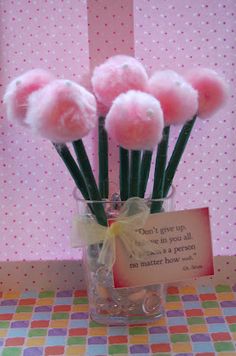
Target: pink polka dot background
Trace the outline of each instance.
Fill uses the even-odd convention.
[[[235,53],[236,4],[234,0],[197,1],[177,0],[134,0],[134,19],[135,55],[146,67],[150,73],[157,69],[171,68],[183,73],[187,69],[198,66],[206,66],[214,69],[224,75],[230,87],[230,97],[226,107],[210,120],[198,121],[194,127],[193,134],[179,168],[175,181],[177,189],[176,204],[178,209],[210,206],[214,254],[228,255],[236,253],[235,216]],[[72,250],[69,245],[69,237],[74,207],[72,195],[73,183],[63,164],[48,141],[35,137],[21,128],[6,121],[5,110],[1,104],[0,153],[1,227],[1,238],[0,261],[76,259],[80,256],[77,250]],[[32,0],[1,1],[0,25],[2,37],[0,45],[0,94],[2,98],[7,83],[16,76],[29,69],[39,67],[51,70],[56,76],[79,81],[89,68],[89,54],[86,0],[44,0],[40,2]],[[117,156],[114,149],[110,158],[112,181],[117,177]],[[90,155],[94,158],[95,150],[94,134],[87,142],[86,146]],[[120,9],[116,4],[116,21],[123,22],[122,14],[125,10],[123,1]],[[178,127],[171,130],[170,149],[174,145],[178,132]],[[123,30],[125,23],[121,30],[120,45],[126,41],[125,36],[133,35]],[[111,51],[112,32],[106,25],[107,39]],[[97,22],[92,23],[99,29],[104,26],[99,12]],[[94,0],[96,4],[105,2]]]

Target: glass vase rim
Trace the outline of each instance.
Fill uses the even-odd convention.
[[[169,201],[174,197],[176,190],[175,186],[173,185],[171,185],[170,189],[166,197],[160,198],[155,198],[147,197],[141,198],[137,196],[131,197],[125,200],[120,200],[116,202],[118,203],[122,203],[124,204],[127,200],[131,198],[136,198],[134,197],[141,199],[146,202],[162,202]],[[77,192],[79,192],[79,189],[76,187],[74,187],[72,194],[76,202],[84,203],[89,204],[108,203],[106,204],[113,203],[114,203],[114,200],[111,200],[111,198],[99,200],[88,200],[82,197],[78,197]]]

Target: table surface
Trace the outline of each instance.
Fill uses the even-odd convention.
[[[198,286],[190,285],[181,287],[169,286],[166,293],[165,316],[153,323],[139,326],[109,327],[97,324],[89,319],[88,310],[88,303],[86,291],[81,290],[65,291],[50,291],[38,292],[29,291],[22,293],[13,292],[0,294],[0,352],[2,356],[15,356],[22,355],[27,356],[50,355],[119,355],[143,356],[148,355],[180,355],[202,355],[206,356],[221,355],[236,355],[236,285],[226,285],[208,286],[204,285]]]

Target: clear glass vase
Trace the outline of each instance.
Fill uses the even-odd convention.
[[[109,325],[116,325],[139,324],[151,322],[163,316],[164,294],[164,288],[163,284],[159,284],[128,288],[114,288],[113,283],[113,278],[112,271],[106,265],[99,262],[99,256],[102,246],[101,242],[87,246],[83,250],[83,262],[88,294],[90,315],[93,320],[99,323]],[[118,194],[114,194],[111,200],[99,202],[89,202],[79,198],[77,191],[75,189],[74,194],[77,206],[77,211],[80,217],[87,216],[94,218],[90,208],[92,204],[102,204],[107,217],[114,219],[118,216],[121,208],[125,202],[120,202]],[[167,198],[158,200],[146,199],[142,199],[149,208],[155,206],[159,212],[174,211],[174,188],[172,187],[170,193]]]

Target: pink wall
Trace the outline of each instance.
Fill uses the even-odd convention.
[[[142,61],[150,72],[156,69],[171,68],[183,73],[187,69],[198,65],[210,67],[223,74],[231,86],[230,97],[227,106],[209,121],[198,121],[193,131],[193,137],[190,141],[175,181],[178,193],[176,199],[178,208],[191,208],[209,205],[211,211],[214,254],[236,254],[236,239],[233,215],[235,203],[235,107],[234,103],[235,71],[235,36],[236,2],[232,0],[197,1],[179,0],[134,0],[134,19],[135,51],[136,57]],[[4,108],[1,104],[0,155],[1,223],[1,238],[0,260],[76,259],[79,251],[69,249],[69,235],[74,206],[72,196],[73,183],[49,142],[35,137],[26,131],[6,121]],[[88,50],[86,0],[54,0],[48,1],[14,0],[1,2],[1,27],[2,39],[0,45],[0,95],[2,96],[7,83],[16,76],[29,69],[36,67],[48,68],[58,76],[75,80],[79,80],[89,67]],[[87,144],[89,152],[93,155],[93,136]],[[173,129],[171,135],[172,146],[179,129]],[[117,10],[118,19],[123,10]],[[116,176],[114,164],[111,173]]]

